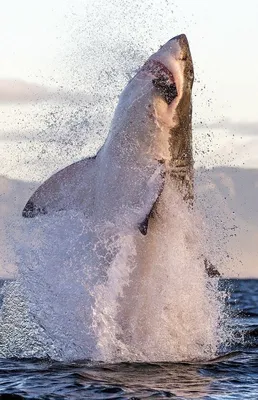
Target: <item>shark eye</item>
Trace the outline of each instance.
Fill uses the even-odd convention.
[[[157,90],[160,95],[161,95],[168,105],[172,103],[172,102],[177,96],[177,91],[176,86],[174,82],[172,83],[166,76],[162,76],[158,78],[152,80],[154,86]]]

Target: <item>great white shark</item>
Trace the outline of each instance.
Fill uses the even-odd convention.
[[[36,190],[25,206],[22,213],[23,217],[31,218],[41,214],[51,215],[56,212],[69,209],[83,211],[86,216],[94,218],[98,222],[111,222],[117,225],[117,229],[139,230],[144,235],[148,235],[148,231],[160,217],[163,208],[158,206],[167,185],[172,185],[189,207],[193,205],[194,166],[192,146],[192,102],[191,98],[194,75],[193,63],[187,37],[182,34],[171,39],[149,58],[129,82],[120,96],[106,141],[95,157],[83,159],[63,169],[52,176]],[[207,270],[212,276],[212,266],[205,260]]]

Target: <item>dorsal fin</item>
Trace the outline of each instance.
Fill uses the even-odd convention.
[[[22,212],[22,216],[26,218],[32,218],[39,214],[50,214],[57,211],[73,209],[82,211],[87,215],[91,215],[94,199],[96,166],[96,157],[92,157],[76,162],[69,166],[57,172],[42,184],[31,197],[26,204]]]

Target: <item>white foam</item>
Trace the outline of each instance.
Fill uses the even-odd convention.
[[[95,319],[96,323],[99,349],[103,359],[111,361],[131,360],[152,361],[177,361],[199,359],[208,359],[214,356],[218,351],[225,338],[221,323],[223,303],[217,287],[218,281],[209,279],[204,269],[204,262],[201,256],[207,249],[205,239],[197,227],[200,226],[197,216],[193,214],[175,193],[169,189],[163,198],[163,205],[166,209],[165,217],[150,235],[144,238],[139,236],[123,237],[120,251],[110,267],[107,282],[96,288],[96,308]]]
[[[164,218],[154,227],[150,221],[149,234],[145,237],[137,232],[125,232],[117,233],[114,225],[94,226],[79,213],[62,213],[50,218],[43,217],[28,221],[28,232],[20,246],[20,271],[18,280],[5,288],[5,298],[1,313],[1,335],[2,339],[1,356],[44,357],[48,356],[60,360],[89,358],[106,361],[173,361],[209,359],[215,355],[226,338],[221,324],[223,306],[217,286],[217,280],[208,278],[204,270],[203,259],[199,256],[208,251],[206,241],[199,229],[200,221],[172,189],[167,189],[163,196]]]

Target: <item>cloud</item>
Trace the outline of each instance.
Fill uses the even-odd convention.
[[[229,120],[225,119],[227,120],[221,120],[208,124],[210,123],[198,123],[194,125],[195,130],[196,129],[215,129],[213,130],[222,129],[226,129],[230,131],[230,133],[241,136],[258,136],[258,121],[256,122],[236,122]]]
[[[41,85],[35,83],[27,82],[23,80],[15,79],[0,79],[0,104],[17,103],[22,103],[26,104],[32,102],[52,101],[57,102],[73,102],[88,101],[92,100],[92,96],[90,96],[82,92],[77,92],[67,91],[62,88],[51,88]]]

